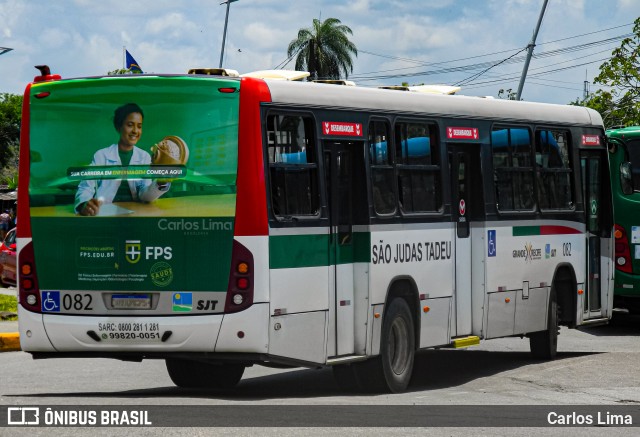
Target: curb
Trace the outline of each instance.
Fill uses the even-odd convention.
[[[15,332],[16,333],[0,333],[0,352],[19,351],[21,350],[20,345],[19,337],[19,333]]]

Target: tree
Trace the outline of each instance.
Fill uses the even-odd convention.
[[[594,78],[594,82],[611,88],[611,91],[599,90],[586,101],[584,105],[599,111],[603,117],[606,127],[640,125],[640,17],[634,21],[633,36],[623,39],[620,46],[613,51],[611,58],[600,66],[600,73]]]
[[[312,73],[310,79],[341,79],[343,74],[346,79],[353,70],[352,55],[357,56],[357,47],[349,40],[348,35],[352,35],[352,31],[348,26],[341,24],[341,20],[334,18],[327,18],[324,22],[314,18],[312,28],[304,28],[299,30],[297,38],[289,43],[287,54],[290,58],[296,55],[295,69]]]
[[[0,177],[1,183],[11,185],[11,181],[17,180],[18,164],[18,154],[20,134],[21,113],[23,97],[20,95],[16,95],[3,92],[0,96]]]
[[[137,71],[133,71],[129,69],[118,69],[110,71],[109,72],[108,70],[107,75],[111,76],[112,75],[117,75],[136,74],[141,74]]]
[[[500,89],[498,92],[498,98],[502,99],[513,100],[517,100],[517,93],[515,92],[510,88],[508,89]]]

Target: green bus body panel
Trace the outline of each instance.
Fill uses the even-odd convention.
[[[270,268],[275,269],[293,268],[316,267],[361,262],[370,262],[371,258],[370,249],[371,236],[369,232],[356,232],[352,234],[353,241],[349,244],[340,245],[337,257],[334,243],[330,245],[330,234],[271,236],[269,238]],[[333,242],[337,235],[333,235]]]
[[[170,291],[227,291],[233,235],[233,218],[221,218],[211,221],[198,217],[185,219],[179,223],[206,223],[212,230],[186,232],[167,230],[166,225],[155,218],[142,217],[134,219],[110,218],[52,218],[34,217],[32,221],[37,270],[40,286],[44,290],[77,289],[85,290]],[[96,233],[96,220],[100,226],[100,231]],[[126,236],[135,236],[136,240],[130,240]]]
[[[111,77],[57,81],[35,84],[31,87],[30,106],[31,115],[29,200],[36,271],[40,290],[182,291],[227,291],[234,231],[238,154],[239,81],[233,80],[190,77],[150,77]],[[114,110],[127,103],[136,103],[143,111],[143,126],[136,147],[153,157],[152,147],[168,136],[180,137],[187,146],[189,153],[186,163],[121,167],[121,172],[128,172],[135,181],[170,182],[170,189],[152,202],[105,202],[101,208],[103,216],[83,217],[75,213],[75,200],[79,184],[85,181],[102,185],[119,166],[91,166],[92,160],[110,146],[119,142],[120,134],[114,126]],[[219,88],[234,89],[238,91],[222,93]]]
[[[640,227],[640,191],[629,195],[623,194],[621,190],[620,171],[620,165],[625,161],[624,148],[617,147],[615,153],[609,153],[610,172],[612,180],[612,195],[614,210],[614,222],[624,228],[627,236],[630,249],[632,273],[622,272],[616,269],[614,273],[614,296],[624,296],[640,299],[640,259],[634,259],[634,247],[637,245],[632,242],[632,227],[636,226]],[[623,129],[610,130],[606,132],[608,138],[622,141],[640,138],[640,127],[621,128]],[[640,309],[640,300],[636,306]]]

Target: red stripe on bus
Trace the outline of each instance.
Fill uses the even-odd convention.
[[[558,226],[544,225],[540,227],[540,235],[551,235],[572,234],[581,234],[582,232],[576,229],[564,226]]]
[[[29,193],[28,193],[30,170],[29,172],[30,160],[30,143],[29,139],[30,125],[30,99],[31,83],[27,85],[23,97],[22,114],[20,138],[19,161],[19,168],[18,199],[17,210],[16,214],[19,219],[19,226],[16,226],[16,236],[19,238],[31,238]]]
[[[265,175],[262,148],[262,136],[260,114],[260,102],[271,102],[271,96],[267,85],[263,80],[250,78],[242,78],[240,89],[238,149],[238,158],[236,212],[234,234],[240,236],[268,235],[268,230]]]

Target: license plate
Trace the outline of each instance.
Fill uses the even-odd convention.
[[[131,309],[151,309],[151,294],[113,294],[111,297],[111,307],[114,309],[126,310]]]

